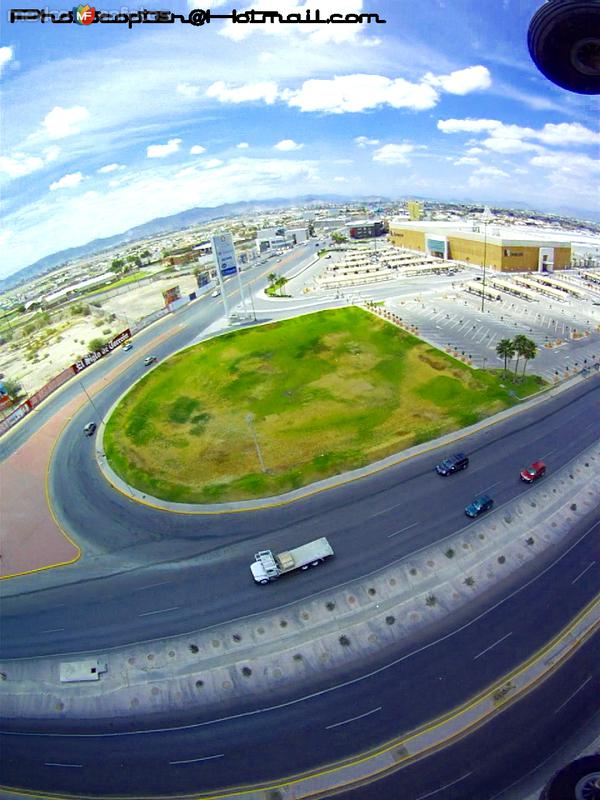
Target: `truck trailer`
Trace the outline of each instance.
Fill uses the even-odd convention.
[[[251,565],[252,576],[257,583],[264,584],[277,579],[282,575],[297,569],[305,570],[312,566],[316,566],[321,563],[327,558],[333,555],[333,549],[326,538],[323,537],[293,549],[276,554],[269,550],[264,550],[255,554],[255,560]]]

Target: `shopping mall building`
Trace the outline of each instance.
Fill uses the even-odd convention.
[[[493,267],[502,272],[551,271],[569,268],[571,261],[571,241],[550,238],[556,235],[551,232],[537,232],[535,238],[526,229],[487,223],[487,227],[477,222],[391,221],[389,225],[389,238],[392,244],[407,249],[420,251],[436,257],[482,266]]]

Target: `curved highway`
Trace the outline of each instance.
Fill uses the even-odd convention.
[[[517,479],[521,467],[542,457],[555,472],[597,440],[600,411],[600,378],[592,378],[531,409],[464,439],[460,446],[472,457],[468,471],[444,480],[431,472],[442,454],[434,450],[372,476],[285,506],[240,514],[174,515],[140,505],[113,490],[97,470],[92,440],[82,438],[81,427],[91,414],[84,408],[68,425],[55,451],[50,490],[59,519],[91,555],[72,567],[9,582],[3,586],[3,625],[0,655],[5,659],[94,651],[190,632],[285,605],[374,571],[465,526],[464,506],[478,493],[489,490],[499,506],[529,490]],[[392,656],[325,680],[306,697],[283,693],[266,704],[263,697],[224,709],[219,718],[193,710],[185,720],[165,714],[128,719],[125,728],[111,720],[61,720],[4,727],[1,737],[3,784],[38,790],[105,796],[128,794],[146,797],[273,780],[358,754],[448,710],[497,679],[541,647],[595,597],[600,579],[600,524],[597,511],[580,520],[567,541],[458,614],[405,642]],[[496,761],[471,758],[462,778],[450,752],[413,766],[373,787],[357,790],[349,797],[419,797],[435,790],[437,798],[492,797],[492,782],[512,783],[506,760],[520,742],[518,737],[499,751],[498,768],[492,777]],[[248,566],[257,547],[283,548],[325,534],[338,555],[326,567],[264,587],[253,585]],[[571,725],[589,721],[598,710],[599,676],[589,666],[598,660],[598,635],[570,663],[557,692],[590,676],[581,700],[569,709]],[[212,300],[179,312],[173,321],[184,328],[154,350],[161,358],[188,343],[221,312]],[[136,362],[93,399],[102,415],[144,369]],[[548,682],[514,709],[528,720],[547,704]],[[466,740],[482,751],[499,737],[496,721]],[[546,754],[556,733],[553,716],[539,742]],[[24,424],[4,448],[5,454],[31,433]],[[477,656],[509,631],[510,643],[494,647],[493,658]],[[95,369],[94,380],[113,367],[117,354]],[[60,398],[39,408],[34,429]],[[149,332],[135,337],[139,345],[152,338]],[[524,754],[515,770],[528,771]],[[174,606],[177,614],[153,613]],[[80,390],[74,383],[63,394]]]

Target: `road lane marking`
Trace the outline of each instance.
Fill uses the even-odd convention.
[[[65,630],[65,629],[61,627],[61,628],[50,629],[42,631],[41,633],[46,633],[59,632]]]
[[[556,448],[548,452],[542,456],[542,460],[543,460],[555,452],[556,452]]]
[[[195,763],[217,759],[224,757],[224,754],[216,754],[218,755],[213,755],[194,759],[174,761],[169,762],[170,765],[175,765]]]
[[[475,660],[486,653],[493,648],[509,637],[513,633],[511,632],[510,632],[504,636],[475,656],[474,659]]]
[[[594,678],[591,674],[566,700],[558,707],[554,710],[555,715],[559,711],[568,703]]]
[[[596,561],[594,560],[571,582],[572,585],[576,583],[586,572],[596,564]]]
[[[83,765],[75,764],[58,763],[52,762],[45,762],[45,766],[65,767],[70,768],[82,768]]]
[[[378,712],[382,710],[382,707],[378,707],[355,717],[339,722],[326,726],[325,730],[329,730],[358,720],[366,717],[370,715]]]
[[[162,581],[164,582],[155,583],[143,586],[132,590],[132,593],[141,591],[146,589],[155,587],[168,584],[172,582],[170,581]]]
[[[412,528],[419,524],[419,522],[415,522],[410,525],[391,534],[389,534],[387,538],[391,538]]]
[[[152,611],[142,613],[137,616],[141,616],[140,617],[157,614],[164,613],[179,609],[181,607],[177,606],[175,607],[171,607],[169,608]]]
[[[497,481],[497,482],[491,485],[485,489],[480,491],[479,495],[480,494],[484,494],[486,493],[493,488],[501,483],[501,481]]]
[[[403,503],[400,503],[393,506],[387,508],[371,516],[375,517],[388,512],[399,507]]]
[[[421,795],[415,800],[424,800],[450,787],[455,785],[471,775],[473,772],[469,772],[460,777],[460,778],[433,791],[423,795]]]

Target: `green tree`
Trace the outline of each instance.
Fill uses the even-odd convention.
[[[507,368],[507,364],[510,359],[511,361],[515,354],[515,347],[513,341],[507,338],[500,340],[496,346],[496,354],[504,359],[504,373],[506,376]]]
[[[13,400],[14,400],[20,396],[22,392],[22,387],[18,381],[8,378],[2,379],[2,384],[7,395]]]
[[[528,346],[529,339],[523,334],[519,334],[513,339],[513,343],[517,357],[514,376],[517,377],[518,366],[520,358],[524,356]]]
[[[335,243],[339,244],[347,242],[348,240],[346,236],[336,231],[331,234],[332,239]]]
[[[522,375],[524,377],[526,368],[528,361],[534,359],[537,354],[537,346],[535,342],[531,339],[527,339],[526,344],[523,348],[524,352],[523,353],[524,363]]]
[[[111,266],[113,270],[118,272],[122,270],[125,266],[125,262],[122,258],[117,258],[112,261]]]
[[[270,285],[272,286],[278,281],[278,277],[276,273],[272,272],[267,276],[267,280],[268,280]]]
[[[288,282],[287,278],[282,276],[277,281],[276,285],[279,290],[280,297],[282,294],[283,289]]]
[[[150,250],[146,249],[141,253],[141,258],[150,258],[151,256]]]
[[[94,338],[88,342],[89,351],[92,352],[98,350],[105,344],[105,340],[101,338]]]

